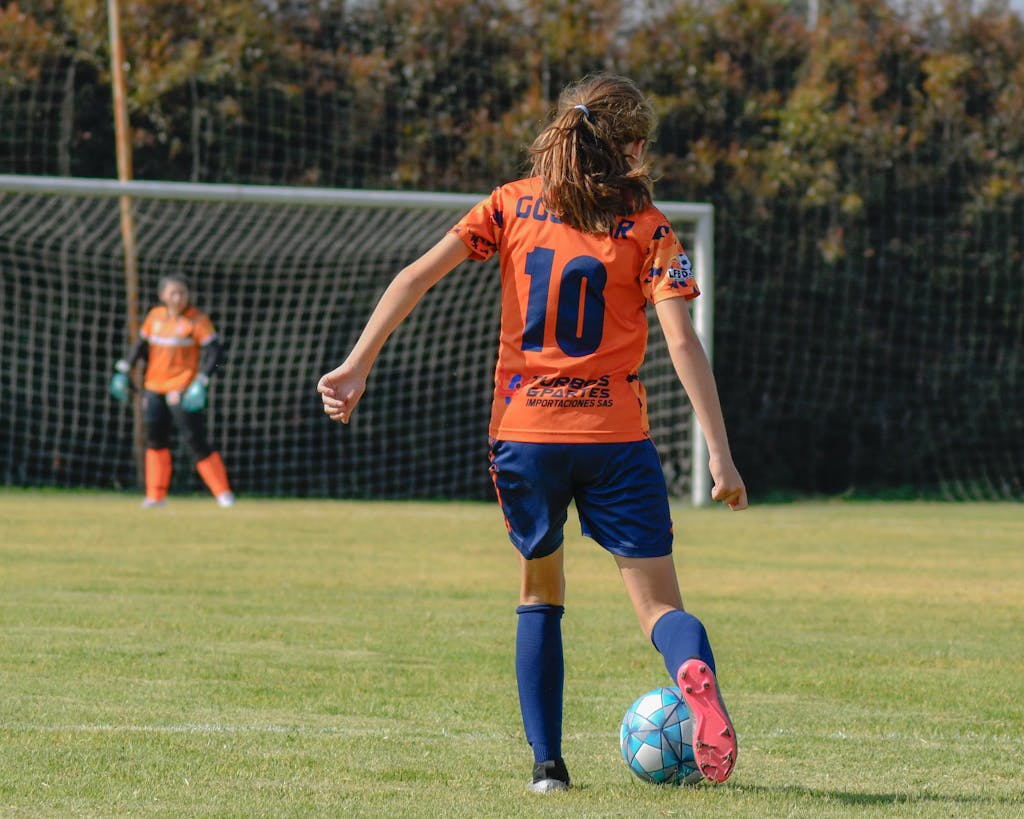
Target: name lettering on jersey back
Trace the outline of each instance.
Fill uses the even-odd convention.
[[[516,203],[516,218],[531,218],[537,221],[550,221],[555,224],[564,223],[557,216],[550,212],[542,198],[526,195],[519,198]],[[626,239],[629,233],[635,225],[635,221],[622,217],[610,231],[611,239]]]
[[[548,210],[546,204],[543,199],[527,195],[520,198],[516,204],[516,216],[520,218],[532,218],[537,221],[550,221],[556,224],[562,224],[562,221]]]
[[[629,232],[635,225],[635,221],[623,218],[622,218],[612,230],[611,233],[611,238],[616,239],[623,239],[627,238]]]

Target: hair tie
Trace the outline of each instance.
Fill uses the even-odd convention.
[[[589,120],[590,118],[590,110],[586,105],[582,104],[575,104],[574,108],[582,111],[585,117]]]

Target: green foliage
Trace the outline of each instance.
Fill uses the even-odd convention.
[[[46,59],[51,59],[61,51],[61,41],[45,23],[23,14],[17,4],[11,4],[4,8],[0,8],[0,87],[9,88],[22,84],[26,85],[39,79],[41,65]]]
[[[163,2],[148,0],[121,4],[136,158],[154,178],[471,190],[488,186],[510,165],[492,157],[518,154],[564,83],[592,70],[612,68],[635,77],[657,99],[663,120],[659,149],[663,197],[714,199],[731,191],[751,197],[760,214],[771,200],[791,196],[800,207],[829,209],[837,220],[865,209],[864,175],[911,157],[926,180],[969,160],[982,199],[1020,193],[1022,22],[995,2],[974,13],[965,1],[939,9],[923,3],[906,17],[876,2],[836,3],[813,32],[784,3],[762,0],[654,2],[629,14],[608,0],[566,4],[449,1],[354,4]],[[6,7],[0,32],[0,66],[7,66],[7,87],[37,84],[50,63],[71,61],[91,67],[93,82],[108,83],[106,21],[101,4],[29,2]],[[54,158],[43,152],[4,163],[9,171],[46,172]],[[249,164],[229,158],[235,153],[262,153]],[[76,109],[67,138],[77,144],[74,119],[86,113]]]
[[[141,178],[479,192],[521,173],[526,146],[564,83],[590,71],[609,68],[633,76],[654,97],[662,122],[653,157],[659,199],[706,200],[716,205],[719,378],[739,457],[755,490],[837,491],[911,485],[923,491],[946,488],[939,465],[952,445],[1019,465],[992,477],[981,463],[951,482],[1003,497],[1024,497],[1024,419],[1000,408],[1024,406],[1019,350],[1024,346],[1024,245],[1024,24],[1003,0],[887,3],[853,0],[820,3],[818,26],[809,31],[802,4],[769,0],[653,0],[635,7],[610,0],[563,3],[498,0],[267,3],[141,0],[122,3],[136,175]],[[0,172],[115,175],[103,4],[31,1],[0,10]],[[952,412],[967,437],[953,440],[929,414]]]

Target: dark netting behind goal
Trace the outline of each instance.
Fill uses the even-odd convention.
[[[465,263],[435,287],[385,346],[352,424],[344,427],[326,420],[315,388],[319,375],[343,361],[378,298],[398,270],[439,239],[476,198],[454,204],[414,207],[251,203],[150,198],[133,200],[139,258],[140,318],[156,302],[157,279],[169,272],[184,272],[193,282],[193,301],[211,316],[227,347],[227,360],[212,381],[208,418],[212,442],[223,454],[234,488],[241,494],[299,496],[491,498],[487,464],[487,428],[499,323],[498,263]],[[139,487],[131,407],[113,401],[106,391],[114,362],[128,349],[124,266],[117,197],[69,194],[0,193],[0,268],[4,321],[0,329],[0,418],[0,482],[16,486]],[[643,373],[653,402],[652,423],[673,495],[690,490],[690,411],[653,320],[649,361]],[[175,441],[172,492],[203,491],[184,447]]]

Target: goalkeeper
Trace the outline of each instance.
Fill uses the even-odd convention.
[[[131,388],[129,374],[136,361],[145,361],[142,401],[146,435],[145,472],[146,495],[142,505],[146,508],[164,506],[172,474],[170,446],[172,426],[176,426],[189,446],[197,471],[221,507],[230,507],[235,501],[220,454],[211,447],[206,434],[204,417],[209,379],[224,358],[223,347],[209,317],[190,303],[190,287],[186,278],[176,273],[161,278],[158,285],[160,304],[149,311],[140,329],[139,337],[125,357],[117,362],[109,390],[115,399],[126,402]]]

